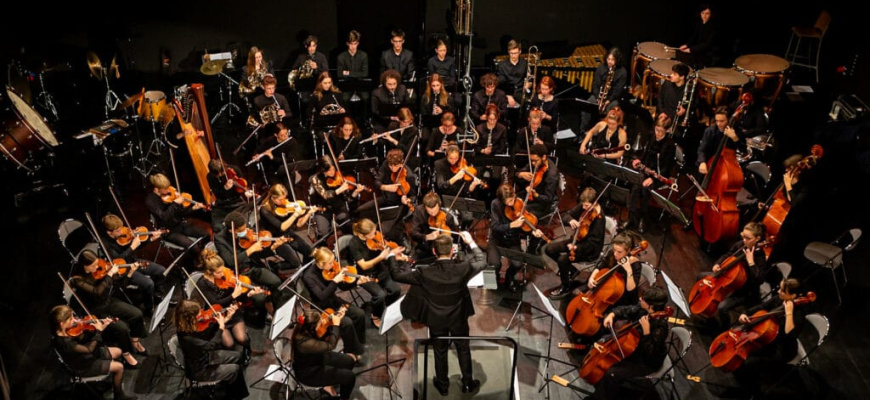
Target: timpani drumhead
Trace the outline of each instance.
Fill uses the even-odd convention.
[[[725,87],[741,87],[749,82],[749,77],[739,72],[732,69],[716,67],[709,67],[699,70],[697,73],[699,79],[716,86]]]
[[[767,54],[749,54],[737,58],[734,64],[738,70],[744,73],[763,74],[777,73],[782,72],[791,67],[788,61],[780,57]]]
[[[674,59],[676,56],[675,51],[667,50],[667,46],[664,43],[654,42],[642,42],[637,45],[638,53],[643,55],[650,60],[665,59]]]

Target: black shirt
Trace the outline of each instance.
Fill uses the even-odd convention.
[[[388,69],[393,69],[399,72],[403,80],[409,80],[415,70],[415,66],[413,56],[413,52],[403,48],[398,55],[390,48],[382,52],[381,59],[381,72],[385,71]]]
[[[663,84],[658,97],[656,113],[659,114],[665,113],[670,119],[674,119],[679,105],[682,100],[686,86],[685,83],[678,87],[673,83],[669,81],[663,82]]]
[[[475,92],[472,98],[472,104],[470,112],[470,116],[474,122],[481,121],[480,119],[489,104],[496,104],[497,108],[503,120],[506,116],[508,102],[505,92],[496,88],[491,96],[487,96],[485,90],[482,89],[476,92]]]
[[[535,187],[535,191],[538,193],[538,197],[534,198],[530,204],[538,203],[549,206],[558,199],[558,191],[560,180],[558,168],[552,160],[546,159],[548,167],[544,175],[540,184]],[[529,184],[529,182],[517,176],[517,194],[520,199],[526,198],[526,188]],[[531,172],[527,163],[517,172]]]
[[[528,126],[524,127],[517,135],[517,140],[514,151],[514,154],[520,153],[527,154],[529,148],[535,144],[534,141],[535,138],[539,139],[543,142],[550,154],[555,150],[555,141],[553,131],[547,126],[542,124],[537,130],[533,130]],[[528,148],[526,145],[528,142]]]
[[[493,129],[489,129],[486,123],[481,123],[475,128],[480,136],[479,140],[474,146],[475,152],[480,155],[480,151],[486,148],[488,144],[491,144],[492,148],[490,155],[503,154],[507,154],[507,139],[506,134],[507,128],[500,123],[497,123]]]
[[[429,58],[427,65],[427,70],[429,74],[437,73],[442,79],[445,85],[453,85],[457,82],[458,72],[453,56],[447,55],[443,61],[439,59],[437,55]]]
[[[234,208],[244,204],[244,200],[241,194],[236,191],[236,186],[234,185],[229,189],[224,188],[225,178],[218,178],[211,170],[207,175],[207,180],[215,199],[214,207],[223,208]],[[227,170],[233,169],[237,176],[242,176],[237,172],[238,169],[228,166],[227,165]]]
[[[362,269],[357,261],[365,260],[369,261],[377,257],[381,252],[369,249],[364,241],[354,234],[345,252],[347,255],[347,259],[351,261],[357,268],[359,275],[376,277],[382,280],[389,277],[387,268],[383,267],[382,263],[378,263],[371,268],[367,270]]]
[[[178,331],[177,334],[181,351],[184,356],[185,368],[190,371],[192,376],[197,377],[201,376],[205,374],[210,363],[210,352],[214,350],[221,350],[221,339],[222,333],[217,323],[211,325],[202,332],[188,332]]]
[[[388,185],[396,183],[392,179],[392,172],[386,160],[381,165],[378,171],[378,174],[375,180],[375,186],[378,188],[383,185]],[[383,207],[397,205],[401,204],[401,198],[394,192],[380,190],[384,198],[384,204],[380,205]],[[414,189],[420,185],[416,175],[406,166],[404,170],[406,174],[406,180],[409,184],[412,192],[407,194],[410,198],[414,191]]]
[[[649,318],[650,330],[649,335],[642,335],[642,329],[638,323],[637,329],[641,334],[641,338],[634,352],[622,362],[631,362],[645,365],[650,368],[657,368],[661,366],[667,354],[667,346],[666,342],[669,331],[667,322],[667,318]],[[612,312],[615,314],[615,320],[627,320],[631,323],[637,321],[642,317],[650,314],[638,305],[627,305],[613,308]]]
[[[334,134],[330,134],[328,137],[333,149],[336,153],[336,157],[344,156],[343,160],[358,159],[362,157],[362,148],[360,144],[360,138],[352,135],[347,139],[338,136]]]
[[[360,79],[361,78],[369,78],[369,69],[367,53],[358,49],[354,55],[350,55],[349,51],[345,51],[338,55],[337,60],[337,75],[338,79],[348,78],[347,77]],[[342,71],[350,71],[349,75],[344,75]]]
[[[725,147],[729,149],[746,151],[746,145],[745,139],[739,129],[735,129],[738,139],[736,142],[730,138],[726,137],[722,130],[721,132],[715,124],[706,128],[700,141],[697,154],[696,165],[700,165],[702,162],[707,163],[716,155],[716,152],[723,138],[725,138]],[[708,165],[708,171],[712,168]]]
[[[165,228],[171,230],[183,222],[186,216],[193,212],[192,206],[188,207],[173,202],[165,203],[158,194],[152,191],[147,194],[145,199],[146,207],[151,215],[154,216],[156,227]]]
[[[372,92],[371,105],[372,114],[380,119],[384,124],[388,124],[390,117],[395,116],[398,109],[410,103],[406,88],[403,84],[399,84],[394,92],[390,92],[383,86],[377,88]]]
[[[313,72],[312,77],[316,78],[320,73],[324,72],[329,70],[328,60],[324,54],[318,51],[316,51],[314,55],[310,55],[307,51],[298,56],[291,68],[295,70],[301,67],[303,63],[309,60],[313,60],[317,65],[317,69]]]
[[[260,94],[254,98],[254,106],[253,110],[256,118],[260,118],[259,113],[261,111],[266,107],[277,103],[278,108],[285,111],[285,118],[290,118],[292,115],[291,109],[288,101],[285,96],[279,93],[275,93],[273,97],[268,97],[264,94]],[[270,121],[274,123],[278,121]]]
[[[676,148],[673,139],[666,135],[662,140],[656,140],[654,136],[649,144],[647,144],[640,158],[641,163],[648,168],[653,170],[664,177],[672,177],[673,170],[676,162],[675,157]]]
[[[620,66],[616,66],[614,69],[613,75],[609,89],[606,96],[606,100],[612,102],[621,99],[625,94],[625,88],[627,84],[627,80],[628,74],[624,67]],[[605,85],[609,71],[607,63],[601,63],[596,69],[594,73],[592,87],[592,95],[598,98],[602,87]]]
[[[508,59],[503,62],[499,63],[497,70],[497,74],[499,85],[504,85],[509,88],[512,94],[518,90],[523,84],[528,71],[527,70],[528,64],[526,60],[521,57],[515,65]]]
[[[434,232],[430,227],[428,221],[430,217],[424,206],[418,206],[413,214],[411,228],[409,235],[411,239],[418,243],[426,242],[426,236]],[[447,225],[451,228],[451,231],[458,231],[458,227],[455,222],[455,220],[452,216],[448,214],[446,220]]]

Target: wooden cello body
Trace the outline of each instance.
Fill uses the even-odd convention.
[[[695,201],[693,216],[693,223],[696,232],[706,243],[714,243],[721,240],[735,237],[739,229],[739,211],[737,207],[737,195],[743,185],[743,172],[738,162],[735,151],[724,146],[725,140],[731,140],[725,136],[720,145],[720,151],[707,163],[713,167],[707,173],[704,187],[707,197],[702,196]]]
[[[719,303],[726,297],[735,291],[743,287],[747,279],[745,257],[741,249],[739,255],[735,256],[733,255],[724,260],[719,271],[714,272],[711,276],[706,277],[696,282],[689,293],[689,301],[690,309],[693,315],[700,315],[709,318],[715,314],[718,308]]]

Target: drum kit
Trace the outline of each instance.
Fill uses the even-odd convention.
[[[231,120],[233,116],[233,109],[238,114],[242,114],[241,108],[233,102],[233,85],[238,89],[239,83],[223,71],[231,67],[231,59],[211,59],[204,62],[200,69],[201,73],[208,76],[220,75],[223,79],[224,85],[220,87],[220,92],[221,101],[224,101],[226,95],[226,103],[222,107],[212,118],[209,123],[213,124],[225,112],[227,112],[227,117]]]
[[[109,112],[117,107],[121,102],[120,98],[111,88],[109,82],[109,78],[113,76],[116,80],[120,78],[120,73],[117,62],[117,56],[114,56],[108,68],[104,67],[98,56],[93,51],[87,51],[87,64],[92,76],[99,80],[104,81],[106,86],[105,105],[105,117],[109,118]]]

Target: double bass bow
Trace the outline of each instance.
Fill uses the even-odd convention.
[[[695,283],[690,292],[688,300],[692,314],[709,318],[716,314],[719,303],[730,294],[742,288],[747,279],[747,270],[748,266],[745,261],[746,255],[744,251],[745,245],[723,260],[718,271],[707,277],[701,279]],[[770,244],[767,240],[758,243],[753,247],[767,248]]]

